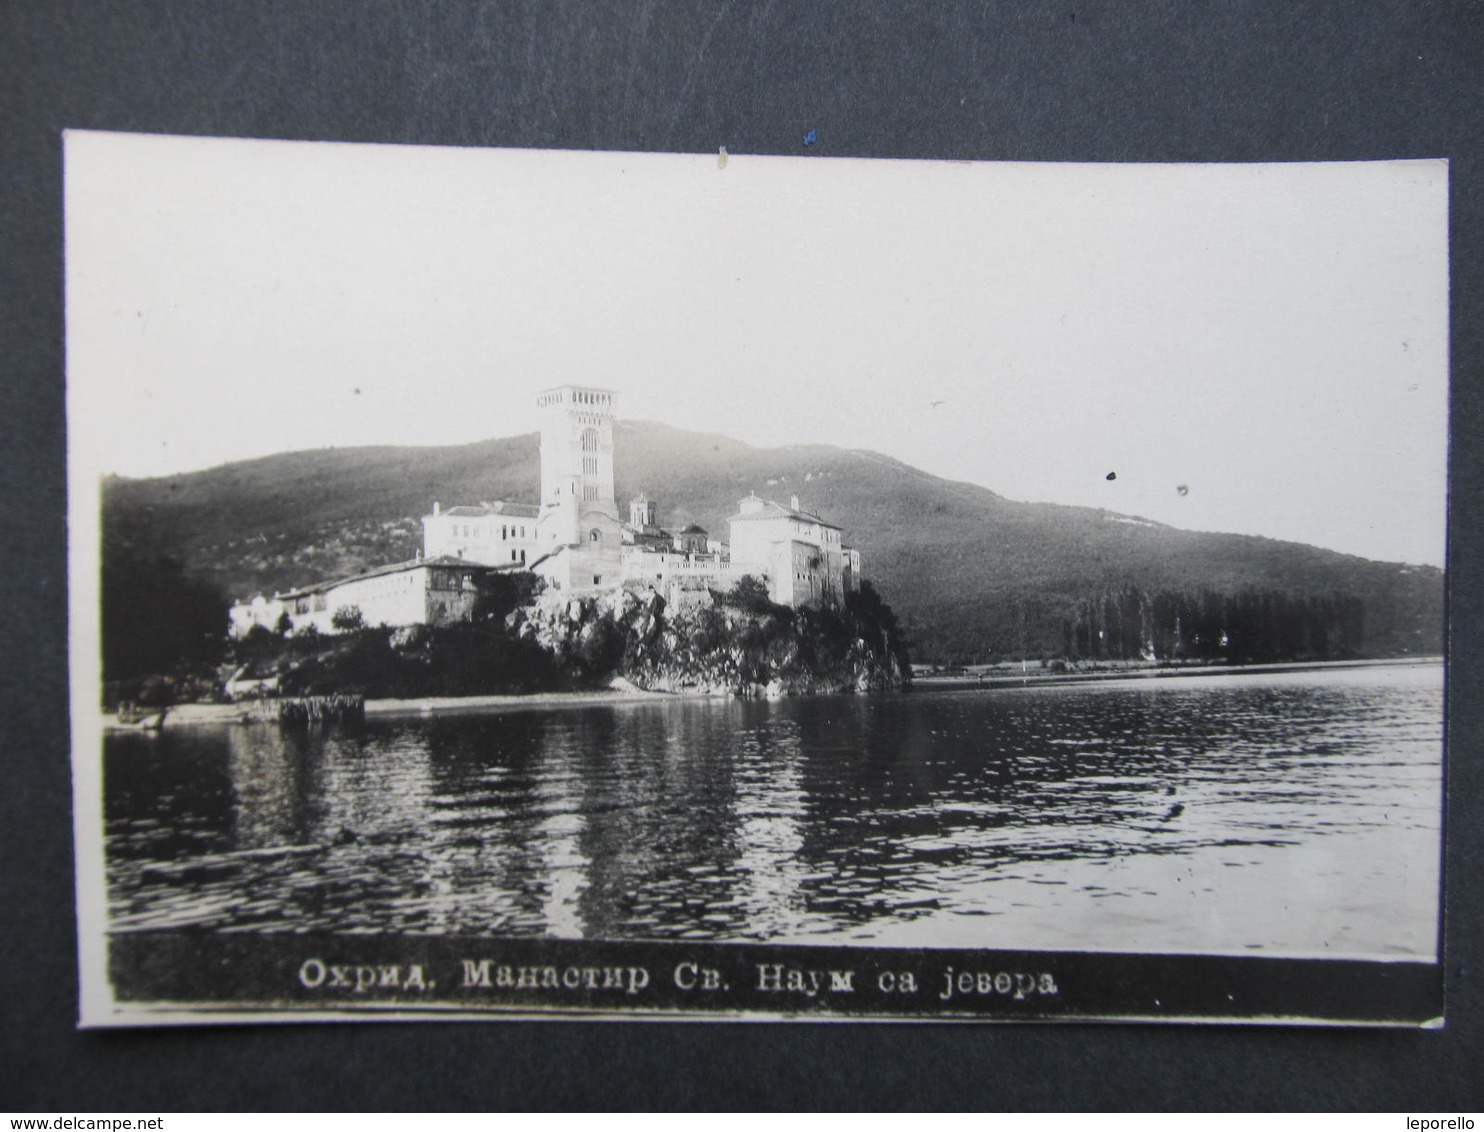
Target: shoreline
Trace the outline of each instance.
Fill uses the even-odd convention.
[[[517,694],[497,694],[455,697],[429,697],[413,699],[369,699],[364,703],[367,717],[427,716],[496,709],[575,707],[674,700],[732,698],[716,694],[655,692],[636,688],[600,689],[588,691]]]
[[[1152,664],[1117,669],[1053,672],[1041,669],[1028,670],[1020,674],[1002,670],[992,675],[964,676],[914,677],[912,690],[926,692],[969,690],[1088,683],[1116,680],[1143,680],[1230,675],[1257,675],[1296,672],[1392,667],[1410,667],[1445,664],[1445,656],[1429,656],[1330,661],[1271,662],[1239,665],[1180,665],[1161,666]]]
[[[426,697],[407,699],[368,699],[363,702],[367,718],[423,717],[485,711],[594,706],[676,700],[731,698],[709,693],[684,693],[656,692],[631,687],[581,691],[520,694],[496,694],[454,697]],[[240,724],[265,721],[248,719],[248,702],[213,704],[183,704],[169,708],[164,727],[169,730],[182,726]],[[104,731],[123,732],[139,730],[131,725],[119,723],[115,714],[104,712],[101,717]]]
[[[1382,667],[1434,665],[1444,663],[1444,656],[1341,661],[1276,663],[1232,666],[1150,667],[1088,672],[1050,672],[1038,670],[1021,675],[1001,674],[972,677],[918,677],[903,691],[928,693],[1086,683],[1114,680],[1138,680]],[[652,692],[629,685],[585,691],[365,700],[366,717],[405,718],[530,709],[580,707],[689,700],[732,699],[731,695],[706,692]],[[185,704],[169,708],[165,728],[248,723],[245,703]],[[101,713],[103,729],[108,732],[136,731],[135,727],[119,723],[115,714]]]

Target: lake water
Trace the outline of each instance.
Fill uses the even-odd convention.
[[[268,725],[228,725],[109,735],[105,749],[106,841],[111,928],[446,933],[610,939],[699,939],[872,945],[1433,957],[1436,949],[1442,782],[1442,666],[1406,665],[988,690],[756,702],[681,699],[370,720],[363,726],[293,733]]]

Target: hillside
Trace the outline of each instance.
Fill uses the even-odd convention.
[[[1355,597],[1364,603],[1364,652],[1371,655],[1436,653],[1442,650],[1442,572],[1434,568],[1375,562],[1308,546],[1260,538],[1185,531],[1096,509],[1009,501],[982,487],[941,479],[879,454],[820,446],[759,449],[719,436],[688,432],[649,422],[619,422],[615,461],[619,504],[642,491],[659,501],[661,523],[674,528],[694,521],[725,539],[727,518],[747,491],[784,500],[790,494],[845,528],[846,543],[862,550],[865,572],[900,616],[920,660],[1060,655],[1077,605],[1123,591],[1237,594],[1258,589],[1299,598]],[[182,561],[188,574],[239,598],[410,556],[420,547],[420,519],[436,500],[446,505],[500,498],[536,502],[539,482],[538,443],[534,434],[453,447],[341,449],[283,454],[170,478],[105,481],[103,496],[105,553],[144,558],[167,554]]]

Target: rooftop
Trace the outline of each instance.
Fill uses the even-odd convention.
[[[752,512],[740,512],[730,518],[729,522],[760,520],[773,520],[781,518],[787,518],[818,525],[836,530],[843,530],[840,526],[823,519],[817,515],[798,509],[783,506],[773,501],[764,501],[762,507]]]
[[[420,558],[368,569],[360,573],[349,575],[299,588],[275,595],[279,599],[303,597],[327,591],[348,583],[386,576],[424,567],[452,567],[485,572],[510,571],[510,565],[488,565],[446,555],[429,558]]]
[[[495,501],[472,505],[459,505],[443,509],[436,514],[467,518],[480,518],[498,515],[533,519],[539,517],[540,510],[539,506],[503,501]]]

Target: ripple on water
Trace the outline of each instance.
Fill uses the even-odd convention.
[[[270,728],[198,729],[151,744],[110,734],[104,763],[110,923],[118,931],[158,928],[591,934],[602,938],[865,940],[917,946],[986,944],[975,925],[994,918],[996,946],[1036,946],[1350,949],[1382,954],[1433,947],[1441,775],[1441,670],[1354,670],[1111,685],[766,703],[679,701],[628,711],[607,707],[407,721],[289,739]],[[232,852],[315,846],[305,857],[232,861]]]

